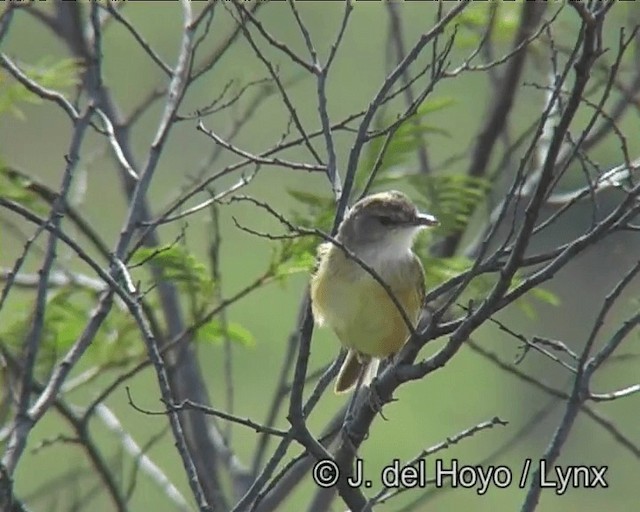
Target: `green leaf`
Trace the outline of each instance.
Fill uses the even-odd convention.
[[[425,257],[421,258],[425,271],[428,288],[433,288],[459,275],[472,267],[473,261],[467,258],[458,256],[449,258],[441,258]],[[497,281],[499,277],[496,273],[488,273],[474,277],[458,300],[459,303],[464,304],[470,300],[481,301],[486,297]],[[559,305],[559,298],[551,292],[537,286],[531,292],[517,299],[514,303],[530,318],[535,318],[536,312],[530,298],[532,297],[552,305]],[[418,254],[426,254],[427,244],[421,237],[418,241],[416,249]],[[520,276],[516,275],[512,281],[509,291],[517,287],[524,279]]]
[[[448,233],[463,231],[468,224],[472,215],[483,200],[491,187],[490,183],[487,179],[468,176],[463,173],[450,174],[429,175],[417,174],[408,174],[407,179],[421,195],[422,199],[417,201],[418,205],[424,208],[438,218],[440,225],[437,229],[441,232]]]
[[[0,167],[0,196],[15,202],[24,206],[36,213],[43,213],[48,211],[48,207],[40,197],[30,189],[32,182],[28,179],[22,176],[17,172],[8,167]]]
[[[456,27],[460,27],[457,33],[455,42],[457,48],[465,48],[478,45],[480,39],[490,22],[491,10],[492,6],[487,2],[478,2],[465,9],[456,19]],[[515,9],[513,5],[503,5],[499,3],[492,7],[496,8],[493,30],[491,37],[492,43],[499,43],[508,42],[512,40],[516,32],[521,13],[521,9]],[[450,34],[455,27],[451,26],[446,29],[446,33]]]
[[[200,327],[197,331],[197,337],[199,341],[206,342],[220,343],[225,337],[225,330],[218,319],[213,319]],[[229,322],[226,329],[226,335],[232,342],[247,346],[255,346],[255,339],[251,332],[241,325],[233,322]]]
[[[315,263],[315,246],[310,246],[299,244],[294,244],[294,248],[290,252],[291,254],[286,257],[282,258],[280,262],[276,265],[276,269],[274,273],[276,278],[288,276],[297,273],[306,273],[311,271]]]
[[[515,303],[524,313],[528,317],[531,319],[536,319],[536,311],[530,299],[534,298],[542,302],[555,306],[560,305],[560,300],[558,296],[552,292],[539,286],[533,288],[526,294],[517,299]],[[509,291],[511,291],[521,284],[525,280],[521,273],[516,273],[509,287]]]
[[[301,273],[308,273],[314,268],[316,249],[318,242],[313,236],[299,238],[281,241],[280,245],[273,250],[270,266],[270,273],[280,285],[284,285],[288,277],[294,274]]]
[[[173,244],[154,248],[142,247],[135,252],[131,259],[131,265],[136,266],[151,264],[156,265],[161,271],[163,279],[173,282],[182,290],[189,292],[198,292],[208,294],[213,290],[214,283],[210,277],[205,265],[198,261],[196,257],[183,246],[178,244]]]
[[[315,263],[317,246],[324,241],[310,235],[292,239],[282,240],[278,249],[274,252],[271,263],[273,275],[282,283],[289,276],[296,273],[311,271]],[[335,203],[333,198],[325,195],[320,195],[304,191],[294,190],[287,190],[290,195],[305,206],[306,212],[294,211],[291,217],[294,224],[304,227],[315,228],[327,233],[330,231],[335,213]]]
[[[532,296],[538,300],[553,306],[560,306],[561,302],[559,297],[554,293],[547,289],[539,287],[534,287],[531,291]]]
[[[137,359],[145,355],[146,349],[136,322],[128,311],[117,308],[112,308],[97,336],[88,353],[96,364],[103,366],[110,366],[123,364],[133,359]],[[149,304],[152,308],[154,304]]]
[[[452,97],[441,97],[439,98],[431,98],[424,101],[420,104],[414,117],[422,118],[427,115],[447,108],[455,104],[456,100]]]
[[[440,97],[438,98],[429,98],[419,105],[414,114],[405,119],[397,129],[389,143],[376,177],[381,177],[390,170],[404,163],[415,154],[421,142],[420,135],[435,134],[450,136],[448,132],[435,124],[426,122],[426,118],[433,113],[449,107],[456,102],[452,97]],[[375,137],[368,145],[367,149],[361,161],[356,177],[357,186],[363,186],[375,164],[379,154],[383,147],[385,136]],[[390,116],[378,123],[382,128],[391,125],[395,121]]]
[[[469,259],[462,257],[441,258],[427,257],[423,257],[422,261],[425,271],[427,281],[430,287],[438,285],[452,278],[469,269],[472,263]],[[427,253],[422,250],[427,248],[423,247],[424,241],[422,236],[416,249],[420,254]]]
[[[36,363],[37,370],[49,371],[55,359],[65,352],[75,343],[85,327],[90,314],[90,306],[95,298],[92,292],[73,286],[69,286],[50,291],[47,296],[43,322],[41,345]],[[33,301],[29,300],[19,315],[15,315],[12,322],[2,331],[2,339],[18,351],[32,329],[33,323]]]
[[[52,62],[50,58],[45,58],[34,65],[20,65],[21,69],[27,77],[46,89],[62,89],[70,87],[77,83],[80,66],[80,61],[72,58],[63,59]],[[8,73],[0,72],[0,114],[7,111],[19,118],[25,118],[18,106],[21,103],[41,104],[43,100],[19,83],[12,80]]]
[[[63,288],[50,294],[47,303],[44,325],[45,339],[45,343],[50,343],[54,345],[57,350],[65,350],[70,348],[77,339],[82,331],[88,319],[88,313],[87,308],[79,306],[73,299],[76,299],[79,294],[74,292],[74,290],[69,288]]]

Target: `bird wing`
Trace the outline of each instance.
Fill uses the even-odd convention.
[[[405,271],[408,275],[399,281],[406,286],[398,287],[391,287],[398,301],[402,306],[410,320],[416,325],[420,315],[426,293],[424,269],[418,257],[414,255],[410,264]]]
[[[412,264],[413,282],[417,283],[416,295],[417,305],[417,315],[414,321],[417,323],[422,309],[424,305],[424,301],[426,296],[426,287],[425,280],[426,278],[423,266],[417,255],[414,254]]]

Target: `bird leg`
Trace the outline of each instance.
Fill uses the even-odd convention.
[[[382,412],[382,408],[384,404],[383,400],[381,399],[378,391],[377,390],[377,376],[371,383],[369,387],[368,402],[369,407],[374,413],[379,414],[386,422],[387,419]]]
[[[386,421],[387,419],[382,412],[382,407],[387,403],[396,401],[397,399],[392,397],[386,402],[381,398],[377,388],[378,383],[377,374],[370,383],[369,390],[370,390],[368,398],[369,406],[374,413],[379,413],[382,418]],[[382,360],[379,372],[391,364],[392,365],[395,354],[392,354]]]
[[[355,389],[350,399],[345,415],[342,431],[343,438],[350,448],[353,454],[356,455],[357,449],[353,441],[354,436],[353,436],[351,427],[354,417],[354,410],[356,401],[362,387],[363,381],[367,371],[367,364],[362,364]]]

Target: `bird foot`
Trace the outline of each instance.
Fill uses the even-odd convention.
[[[382,409],[385,404],[398,400],[392,397],[390,398],[392,399],[385,401],[381,398],[377,388],[377,378],[374,378],[369,387],[369,393],[367,397],[369,407],[373,412],[379,414],[386,422],[387,419],[382,412]]]

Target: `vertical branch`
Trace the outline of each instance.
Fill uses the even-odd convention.
[[[226,307],[219,312],[223,342],[223,363],[224,379],[226,391],[225,396],[226,403],[225,411],[232,415],[234,411],[234,398],[233,357],[233,345],[229,335]],[[214,289],[215,299],[217,303],[222,303],[222,275],[220,271],[220,250],[222,241],[220,229],[219,209],[214,201],[211,206],[211,221],[213,229],[213,238],[210,243],[209,248],[212,278],[214,285]],[[228,422],[224,435],[227,446],[231,445],[232,427],[232,422]],[[215,195],[212,190],[212,198]]]
[[[289,2],[301,30],[305,36],[305,40],[314,61],[313,65],[316,70],[317,82],[318,108],[322,126],[322,130],[329,160],[327,166],[327,172],[336,200],[343,201],[343,192],[337,171],[337,162],[327,107],[326,82],[329,70],[341,41],[353,8],[351,0],[346,0],[341,26],[335,41],[332,46],[325,66],[320,66],[317,56],[307,31],[298,14],[293,2]],[[319,452],[323,451],[320,445],[311,441],[312,437],[304,425],[302,397],[307,371],[308,360],[310,352],[310,345],[313,328],[313,318],[311,314],[311,305],[308,291],[304,300],[307,303],[305,317],[302,323],[298,355],[295,368],[289,411],[289,420],[305,432],[304,436],[308,438]]]
[[[275,392],[266,420],[264,424],[269,427],[273,426],[289,390],[288,381],[291,368],[295,358],[296,349],[299,343],[300,330],[306,314],[306,297],[308,294],[306,292],[298,307],[298,312],[295,326],[289,336],[286,349]],[[252,472],[254,476],[257,475],[263,463],[268,443],[271,438],[266,433],[262,433],[258,441],[252,466]]]
[[[155,171],[158,162],[188,84],[188,72],[193,48],[194,28],[189,2],[183,1],[184,29],[178,61],[173,71],[164,110],[144,168],[137,182],[126,171],[122,174],[130,205],[127,217],[115,250],[116,257],[110,269],[110,275],[122,275],[118,261],[122,259],[139,222],[149,217],[146,201],[146,193]],[[128,162],[133,162],[129,139],[129,127],[121,121],[120,115],[100,77],[101,63],[99,26],[93,21],[93,46],[84,38],[81,9],[78,5],[61,2],[56,4],[61,22],[57,33],[61,35],[74,54],[85,62],[84,86],[89,95],[110,120],[114,130],[114,139]],[[208,436],[206,422],[200,414],[184,414],[186,433],[192,452],[202,454],[196,459],[200,477],[194,476],[193,461],[185,444],[185,435],[178,417],[170,417],[171,426],[196,499],[203,509],[207,507],[207,501],[222,505],[224,501],[216,473],[213,441]],[[181,364],[172,377],[174,392],[169,385],[168,378],[153,337],[146,338],[151,357],[155,364],[162,393],[165,398],[184,397],[188,388],[194,397],[206,396],[196,362],[189,350],[183,350]],[[169,283],[160,281],[159,292],[170,335],[183,331],[179,303],[175,288]],[[91,333],[99,328],[110,307],[113,291],[109,291],[102,298],[83,334],[74,347],[73,360],[77,360],[91,342],[87,340]],[[158,241],[155,232],[151,232],[145,240],[147,244],[157,245]],[[204,498],[198,479],[206,485],[209,500]],[[160,279],[160,271],[154,267],[153,272],[156,279]],[[55,394],[56,379],[49,388]],[[172,353],[167,358],[177,360],[177,356]]]
[[[177,63],[171,74],[164,110],[148,155],[145,167],[139,175],[141,179],[134,181],[124,168],[121,176],[130,205],[129,212],[116,248],[116,254],[122,258],[138,225],[151,217],[146,198],[146,193],[174,122],[177,110],[191,81],[189,77],[197,22],[192,19],[189,2],[182,1],[184,15],[183,34]],[[186,412],[179,420],[183,422],[184,430],[180,426],[180,433],[186,437],[190,452],[198,455],[190,462],[196,464],[200,483],[206,488],[207,501],[216,504],[217,508],[224,508],[224,497],[218,476],[216,441],[209,435],[207,419],[195,412]],[[177,399],[193,398],[202,403],[209,403],[205,385],[194,354],[188,342],[166,353],[166,363],[170,369],[168,376],[171,380],[172,396]],[[130,126],[125,123],[107,88],[102,85],[98,86],[96,76],[98,71],[91,67],[86,77],[86,85],[90,95],[94,96],[114,127],[114,137],[128,162],[134,162],[130,138]],[[152,264],[152,275],[158,282],[158,292],[170,338],[177,336],[184,331],[183,321],[178,293],[174,285],[162,279],[161,270]],[[86,55],[86,42],[72,36],[76,29],[72,27],[66,37],[75,54]],[[155,229],[150,229],[145,233],[143,242],[147,247],[158,246],[160,242]],[[212,65],[224,52],[223,48],[208,64]],[[61,4],[67,9],[74,9],[73,5]]]
[[[79,154],[86,130],[93,112],[94,107],[90,106],[75,124],[59,194],[52,207],[51,213],[47,221],[52,227],[49,237],[42,266],[39,272],[40,276],[36,297],[36,302],[33,315],[32,324],[24,344],[24,363],[16,414],[11,437],[6,447],[2,462],[9,475],[12,475],[26,444],[26,439],[34,423],[28,412],[30,404],[31,387],[37,355],[39,350],[43,332],[49,276],[56,257],[56,248],[58,240],[58,233],[64,214],[66,198],[70,188],[73,175],[79,159]]]
[[[134,190],[130,203],[128,216],[116,247],[115,256],[117,260],[122,259],[140,218],[140,212],[148,188],[155,171],[159,158],[174,121],[174,116],[183,97],[188,83],[189,64],[191,59],[195,29],[193,25],[191,6],[189,0],[182,0],[182,4],[184,20],[182,41],[178,59],[168,91],[168,96],[164,111],[151,147],[147,163]],[[201,481],[204,475],[198,475],[177,411],[173,411],[168,414],[172,430],[193,493],[201,510],[210,510],[210,506],[204,492]],[[153,362],[163,398],[171,403],[173,396],[166,369],[155,340],[148,331],[145,336],[150,357]],[[215,503],[223,502],[220,488],[212,497]],[[141,329],[149,331],[144,324],[140,324]],[[140,323],[143,318],[139,312]]]
[[[507,119],[511,111],[524,65],[527,52],[526,47],[522,47],[509,61],[501,81],[501,87],[497,89],[485,121],[477,137],[470,164],[468,175],[474,177],[479,177],[484,175],[494,147],[506,124]],[[522,6],[522,13],[518,30],[512,46],[515,50],[533,34],[546,8],[545,2],[525,2]],[[455,253],[463,233],[456,233],[446,238],[439,249],[439,253],[444,256],[451,256]]]
[[[389,16],[389,36],[395,48],[396,63],[400,63],[405,57],[406,52],[403,34],[403,30],[401,17],[398,11],[399,7],[398,3],[390,1],[385,3]],[[421,173],[429,175],[431,171],[426,143],[422,133],[416,129],[414,136],[417,141],[417,154]],[[408,71],[406,68],[401,77],[404,90],[405,103],[408,109],[414,102],[415,98]],[[437,59],[437,37],[434,41],[434,51],[432,57],[434,63]],[[420,125],[420,120],[415,118],[411,121],[417,129]],[[440,2],[438,6],[440,10],[442,4]]]
[[[337,161],[327,105],[326,82],[328,76],[329,70],[341,42],[351,13],[353,9],[352,0],[346,0],[342,23],[335,41],[331,48],[326,65],[321,67],[316,57],[314,64],[316,69],[317,79],[317,85],[318,107],[328,158],[327,165],[327,172],[336,201],[340,199],[342,192],[342,187],[340,177],[337,170]],[[315,57],[315,52],[311,53]]]

